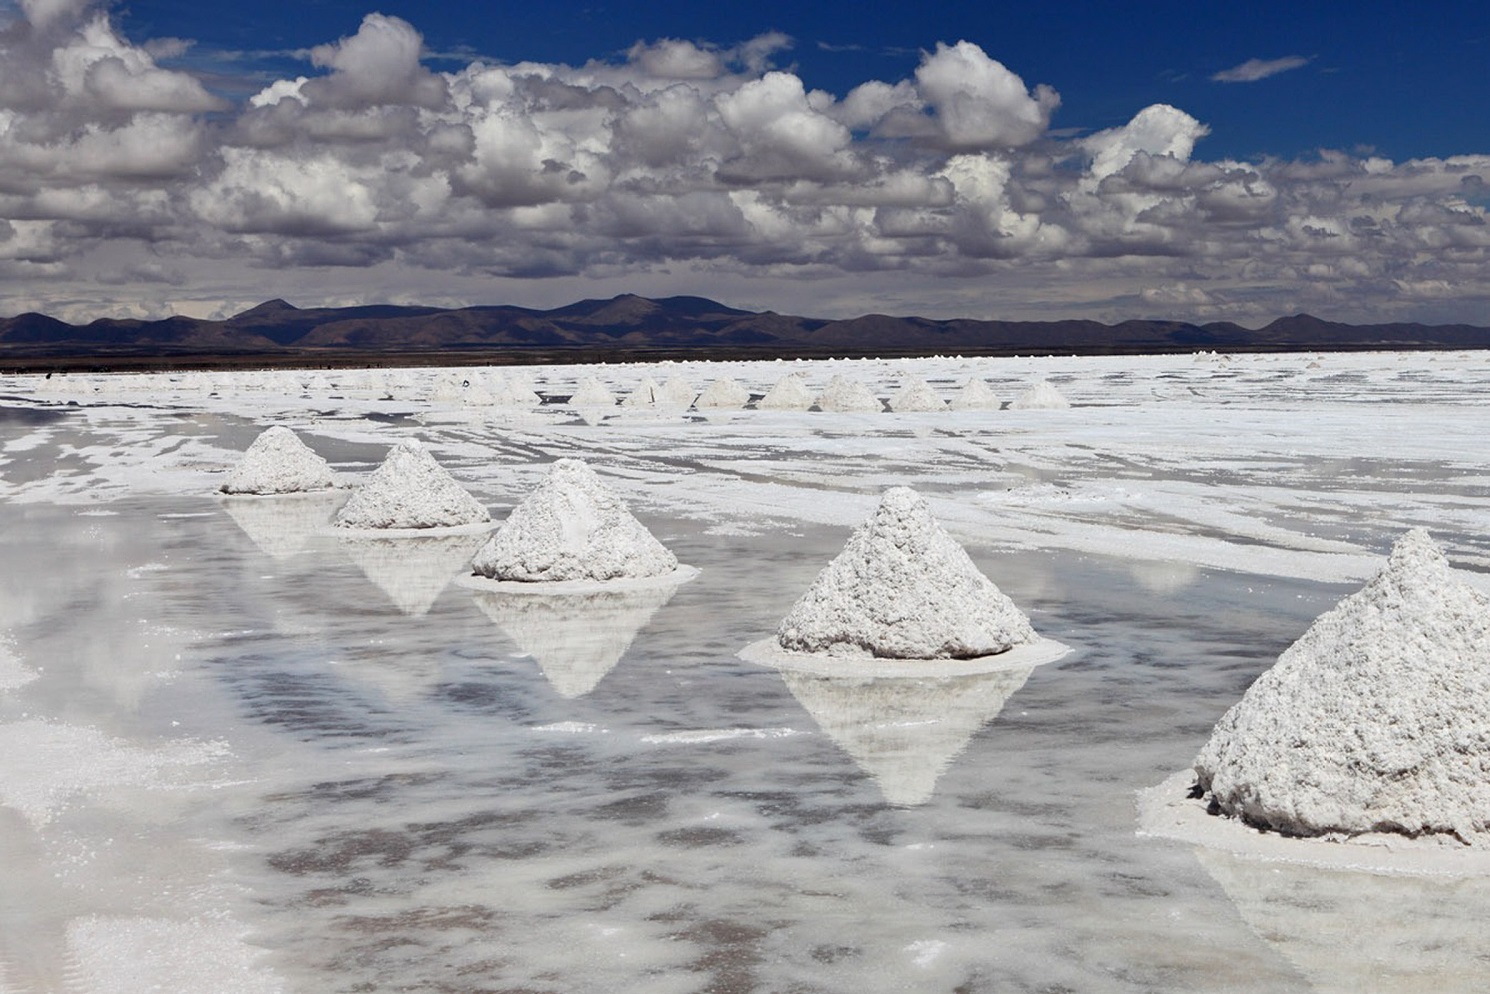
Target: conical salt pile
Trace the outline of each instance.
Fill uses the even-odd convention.
[[[414,529],[467,526],[489,521],[489,513],[443,469],[417,439],[400,442],[339,511],[333,523],[339,527],[359,529]]]
[[[781,378],[764,396],[757,404],[759,410],[786,410],[805,411],[813,404],[815,399],[801,375],[797,373],[791,373]]]
[[[961,546],[939,526],[924,499],[910,488],[899,487],[886,491],[876,512],[853,533],[841,554],[824,569],[778,627],[777,641],[787,651],[911,659],[970,659],[999,653],[1038,639],[1024,614],[975,567]]]
[[[616,397],[595,378],[591,376],[585,376],[582,380],[578,388],[569,401],[570,406],[577,407],[585,407],[602,408],[616,406]]]
[[[1065,409],[1070,407],[1070,403],[1055,387],[1045,380],[1039,380],[1016,397],[1009,405],[1011,410]]]
[[[962,386],[950,403],[951,409],[960,411],[977,410],[999,410],[1000,402],[997,396],[984,380],[973,376]]]
[[[534,491],[512,511],[507,520],[472,559],[473,570],[491,580],[523,582],[596,581],[658,577],[678,570],[677,559],[631,514],[624,503],[582,460],[561,458]]]
[[[659,390],[657,397],[657,402],[664,406],[687,408],[693,404],[698,393],[689,382],[678,376],[673,376],[668,379]]]
[[[923,379],[916,378],[905,382],[899,392],[890,399],[890,409],[894,412],[929,412],[945,410],[946,404],[929,384]]]
[[[883,404],[862,382],[835,374],[830,380],[817,401],[817,405],[821,411],[832,413],[877,412],[883,411]]]
[[[622,407],[654,407],[659,403],[661,388],[651,377],[645,377],[633,392],[622,400]]]
[[[1424,529],[1413,529],[1395,544],[1385,568],[1362,589],[1321,616],[1222,718],[1194,765],[1213,808],[1253,824],[1293,835],[1376,832],[1451,835],[1466,843],[1490,845],[1490,682],[1490,599],[1458,579]]]
[[[328,489],[336,486],[336,480],[327,462],[309,448],[286,426],[271,426],[252,443],[220,489],[227,494],[283,494]]]
[[[694,403],[695,409],[743,409],[750,399],[749,391],[732,378],[721,378],[710,383],[698,397]]]

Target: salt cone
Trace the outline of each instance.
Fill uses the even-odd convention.
[[[749,391],[732,378],[721,378],[711,382],[697,398],[694,405],[698,410],[711,409],[743,409],[750,399]]]
[[[471,561],[474,571],[492,580],[527,582],[598,581],[659,577],[676,571],[677,559],[630,513],[625,504],[582,460],[562,459],[556,462],[543,482],[517,507]]]
[[[400,442],[339,511],[334,522],[339,527],[359,529],[416,529],[466,526],[489,521],[489,513],[445,471],[419,442],[413,439]]]
[[[1009,405],[1011,410],[1056,409],[1065,409],[1071,407],[1069,402],[1049,381],[1039,380],[1016,397]]]
[[[948,405],[954,410],[964,411],[975,410],[999,410],[1000,404],[998,397],[985,381],[979,378],[974,377],[967,380]]]
[[[875,412],[883,412],[883,404],[862,382],[839,375],[834,375],[818,398],[817,405],[821,411],[830,413]]]
[[[763,397],[757,404],[759,410],[787,410],[804,411],[811,407],[815,399],[801,375],[796,373],[791,373],[781,378]]]
[[[871,656],[898,659],[969,659],[996,654],[1038,639],[1025,616],[971,561],[964,550],[937,523],[924,499],[909,488],[899,487],[886,491],[876,512],[852,534],[843,552],[828,565],[783,620],[776,636],[785,651]]]
[[[1223,717],[1193,765],[1214,809],[1254,825],[1296,835],[1379,832],[1451,835],[1468,844],[1490,845],[1490,599],[1458,579],[1425,530],[1415,528],[1396,542],[1385,568],[1363,588],[1320,617]]]
[[[326,461],[306,446],[289,428],[276,425],[267,429],[252,443],[220,489],[223,493],[263,495],[294,493],[328,489],[336,486],[335,477]]]
[[[946,410],[946,404],[929,384],[923,379],[917,378],[906,382],[901,389],[890,401],[891,410],[898,413],[911,412],[930,412]]]

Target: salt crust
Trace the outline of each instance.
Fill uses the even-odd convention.
[[[743,409],[750,399],[750,392],[737,381],[731,378],[721,378],[711,382],[697,398],[694,403],[695,409]]]
[[[507,520],[472,559],[473,570],[490,580],[550,583],[562,581],[606,581],[657,577],[677,571],[678,561],[629,511],[623,501],[580,459],[562,459],[556,462],[540,485],[512,511]]]
[[[842,552],[825,567],[779,625],[776,641],[783,650],[801,653],[822,653],[840,657],[882,657],[894,659],[967,659],[998,654],[1038,639],[1024,614],[978,570],[961,547],[936,522],[925,500],[910,488],[898,487],[887,490],[874,514],[854,531]]]
[[[484,527],[489,520],[488,511],[450,477],[418,440],[401,441],[339,511],[333,521],[337,528],[376,530],[422,530],[436,528]]]
[[[337,481],[328,463],[309,448],[287,427],[275,425],[262,432],[249,447],[220,489],[224,494],[271,495],[323,490],[337,487]]]
[[[1425,530],[1415,528],[1397,541],[1384,568],[1362,588],[1319,617],[1222,718],[1194,763],[1199,785],[1219,812],[1264,828],[1305,836],[1390,832],[1454,837],[1464,844],[1490,849],[1490,599],[1459,580]]]
[[[1065,409],[1070,407],[1069,401],[1048,381],[1038,380],[1009,403],[1010,410],[1057,409]]]
[[[862,382],[835,374],[830,380],[817,401],[817,405],[821,411],[832,413],[875,412],[883,412],[883,404]]]

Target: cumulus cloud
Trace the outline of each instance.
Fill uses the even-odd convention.
[[[1228,83],[1239,83],[1254,82],[1307,65],[1313,59],[1295,55],[1268,60],[1253,58],[1231,68],[1217,72],[1210,77],[1212,81]]]
[[[211,283],[218,301],[261,297],[267,284],[304,285],[313,302],[360,297],[492,301],[498,280],[547,280],[547,286],[713,293],[715,287],[756,287],[741,302],[823,307],[830,296],[793,287],[838,285],[840,308],[897,310],[889,295],[903,288],[907,308],[964,310],[977,293],[1060,301],[1094,315],[1103,306],[1239,319],[1319,303],[1383,314],[1490,299],[1489,155],[1403,161],[1328,151],[1300,160],[1235,161],[1204,156],[1208,125],[1173,105],[1138,107],[1125,124],[1080,137],[1050,128],[1061,98],[1045,83],[1033,86],[967,40],[926,51],[909,79],[866,80],[842,94],[827,93],[771,62],[791,41],[775,33],[729,47],[675,38],[638,42],[622,59],[581,64],[473,62],[444,73],[427,68],[419,30],[397,17],[369,14],[353,33],[311,50],[304,73],[266,82],[254,96],[231,105],[163,62],[183,44],[128,41],[96,6],[61,0],[30,0],[27,26],[0,36],[0,271],[34,299],[52,285],[59,300],[116,299],[138,257],[186,282]]]

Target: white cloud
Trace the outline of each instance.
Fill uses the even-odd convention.
[[[1025,145],[1042,136],[1060,99],[1055,90],[1041,83],[1031,96],[1021,78],[973,44],[962,40],[952,47],[939,42],[935,52],[924,58],[916,73],[916,83],[933,114],[947,145],[958,148],[1015,147]]]
[[[1212,81],[1228,83],[1254,82],[1307,65],[1313,59],[1300,56],[1288,56],[1269,60],[1253,58],[1231,68],[1217,72],[1210,77]]]

